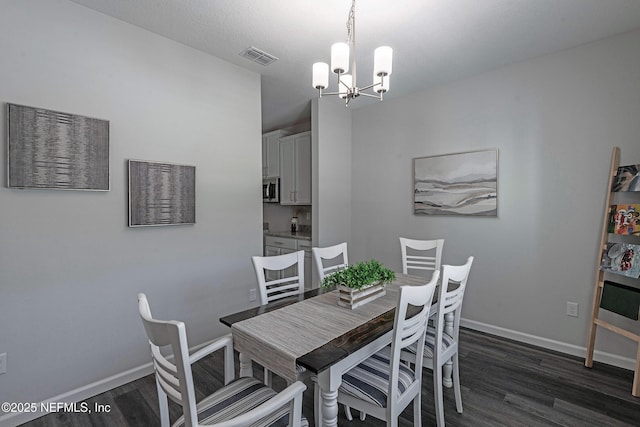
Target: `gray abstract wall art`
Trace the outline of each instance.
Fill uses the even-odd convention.
[[[129,160],[128,164],[129,186],[129,227],[192,224],[195,224],[195,166],[179,165],[175,164]]]
[[[7,115],[8,120],[8,174],[7,187],[12,188],[92,190],[109,191],[109,121],[44,109],[8,103]]]

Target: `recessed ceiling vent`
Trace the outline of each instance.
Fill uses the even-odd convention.
[[[278,60],[278,58],[255,47],[251,46],[240,53],[239,55],[252,61],[264,66],[268,65]]]

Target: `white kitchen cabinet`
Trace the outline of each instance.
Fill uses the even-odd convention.
[[[287,238],[272,236],[265,236],[264,256],[271,256],[284,254],[294,252],[301,250],[305,250],[304,269],[305,290],[309,290],[312,289],[312,265],[311,242],[308,240],[303,239]],[[265,272],[268,279],[273,280],[282,278],[281,272]],[[292,271],[285,270],[287,275],[292,275],[296,273],[295,267],[291,267]]]
[[[291,133],[283,130],[276,130],[262,135],[262,174],[263,178],[279,177],[280,173],[280,155],[279,151],[280,143],[280,139],[290,134]]]
[[[313,289],[312,276],[312,262],[311,241],[305,240],[298,240],[298,250],[305,250],[304,265],[305,287],[305,291]]]
[[[311,132],[304,132],[292,135],[280,139],[280,183],[281,187],[280,204],[285,205],[311,205]]]
[[[272,236],[265,236],[264,256],[272,256],[285,254],[297,251],[297,239],[276,237]],[[268,280],[274,280],[282,278],[282,274],[279,272],[266,270],[265,275]],[[287,276],[290,275],[295,275],[297,271],[296,267],[291,267],[285,271]]]

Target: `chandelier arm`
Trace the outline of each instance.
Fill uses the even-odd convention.
[[[370,97],[378,99],[381,99],[381,94],[379,95],[370,94],[366,93],[360,92],[360,95],[363,96]]]
[[[376,82],[378,83],[373,83],[369,85],[362,88],[360,88],[360,92],[361,91],[367,90],[373,88],[382,84],[381,82]]]
[[[349,86],[340,79],[340,74],[338,74],[338,90],[341,85],[345,87],[348,91],[351,91],[352,89],[353,88]]]

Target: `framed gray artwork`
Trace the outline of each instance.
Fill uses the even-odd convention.
[[[195,166],[191,166],[165,163],[129,160],[128,165],[129,187],[129,227],[195,224]]]
[[[418,158],[414,158],[414,214],[419,215],[462,215],[497,216],[497,181],[498,149],[493,149],[482,150]]]
[[[8,129],[7,160],[7,186],[11,188],[32,189],[60,189],[106,191],[110,190],[109,167],[109,121],[67,113],[8,103],[7,114]]]

